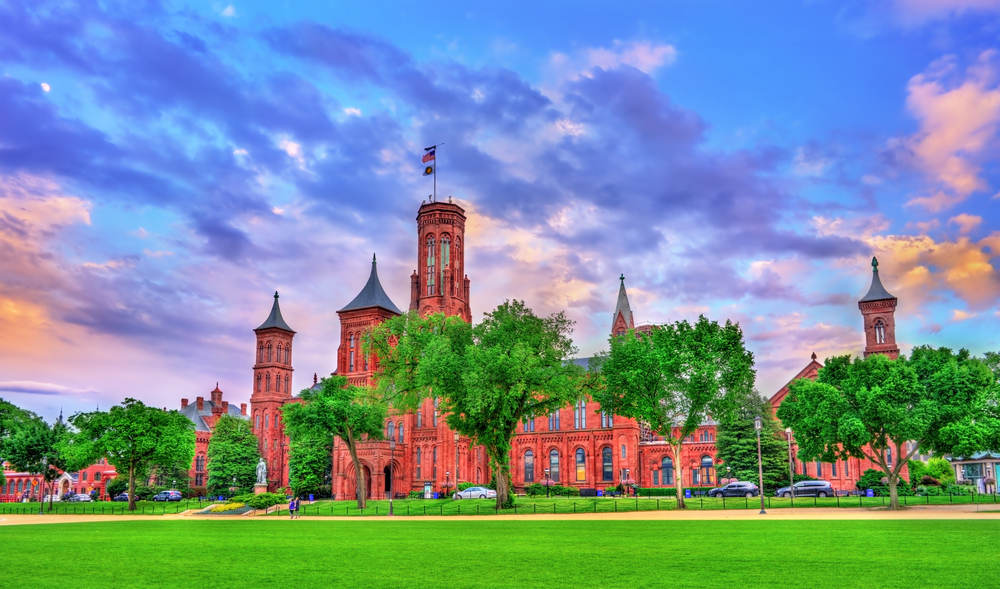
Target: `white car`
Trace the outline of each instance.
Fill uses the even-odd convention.
[[[72,502],[91,502],[92,500],[91,496],[86,494],[76,494],[69,500]]]
[[[54,502],[60,502],[62,498],[58,495],[46,495],[43,500],[43,502],[47,503],[51,500],[50,499]]]
[[[471,487],[461,491],[457,492],[453,494],[453,499],[472,499],[476,498],[481,499],[496,499],[496,491],[483,487]]]

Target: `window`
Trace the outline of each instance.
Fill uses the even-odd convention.
[[[844,476],[850,478],[849,460],[845,460],[844,467]]]
[[[449,286],[444,283],[444,270],[450,263],[450,238],[446,235],[442,237],[441,246],[441,262],[440,267],[442,291]]]
[[[87,472],[83,472],[82,475],[82,481],[86,482],[88,479],[88,474]]]
[[[584,400],[579,400],[576,405],[575,412],[575,429],[586,429],[586,404]]]
[[[276,376],[276,389],[279,393],[280,392],[282,388],[282,377],[280,374]]]
[[[392,439],[395,435],[395,428],[394,423],[390,421],[387,425],[387,439]]]
[[[586,480],[585,450],[581,448],[576,450],[576,481],[580,482]]]
[[[524,482],[529,483],[534,482],[534,456],[532,450],[528,449],[524,454]]]
[[[277,345],[277,351],[276,360],[277,362],[281,362],[282,358],[282,352],[283,348],[281,343],[279,342]]]
[[[257,378],[257,391],[260,392],[262,391],[262,375],[258,373]]]
[[[613,426],[612,415],[603,411],[601,413],[601,428],[609,428]]]
[[[269,427],[269,415],[265,415],[265,429],[268,429]]]
[[[267,342],[267,362],[271,362],[272,356],[272,346],[271,342]]]
[[[557,410],[549,415],[549,431],[556,431],[560,430],[560,412]]]
[[[891,467],[893,462],[892,457],[892,452],[891,448],[886,448],[886,454],[885,452],[886,461],[887,465]]]
[[[421,448],[418,447],[416,450],[416,478],[419,479],[421,478],[421,463],[422,453]]]
[[[399,421],[397,425],[397,443],[401,444],[404,443],[403,422]]]
[[[701,467],[703,478],[703,484],[711,485],[713,481],[714,471],[714,464],[713,460],[710,456],[704,455],[701,460]]]
[[[801,464],[802,466],[802,473],[800,474],[806,475],[808,474],[807,469],[807,463],[804,461],[803,460]]]
[[[559,454],[558,450],[554,449],[550,451],[549,464],[550,475],[550,479],[558,483],[560,481],[559,470]]]
[[[692,485],[700,485],[700,469],[696,468],[692,468],[691,472],[692,476]]]
[[[265,387],[266,391],[270,391],[271,389],[271,375],[269,372],[265,377]]]
[[[700,441],[705,442],[710,442],[714,441],[714,434],[706,429],[701,431],[700,437]]]
[[[602,480],[608,482],[613,482],[613,459],[611,447],[606,447],[601,450],[602,462]]]
[[[199,474],[197,474],[195,478],[195,487],[199,487],[203,486],[203,475]]]
[[[835,463],[831,463],[831,477],[836,479],[837,475],[837,462],[833,462]]]
[[[877,319],[874,325],[874,329],[875,341],[876,344],[885,344],[885,325],[881,319]]]
[[[291,381],[290,374],[289,376],[285,378],[285,392],[286,394],[290,394],[290,379]]]
[[[369,370],[369,357],[366,353],[364,356],[364,370],[367,371]]]
[[[653,485],[655,486],[659,486],[659,472],[658,470],[654,470],[652,471],[653,481]]]
[[[821,462],[817,460],[816,465],[816,474],[817,478],[822,478],[823,476],[823,466]]]
[[[258,363],[263,363],[264,346],[263,343],[259,343],[258,356]]]
[[[663,457],[661,462],[662,482],[663,485],[670,485],[674,483],[673,465],[671,457]]]
[[[432,425],[435,427],[437,426],[438,418],[438,413],[439,401],[436,397],[434,400],[434,409],[432,421]]]
[[[259,429],[260,422],[259,417],[260,417],[259,414],[256,414],[255,416],[254,427],[255,430]]]
[[[527,433],[528,432],[534,432],[535,428],[534,419],[528,418],[523,421],[523,431]]]
[[[438,450],[435,446],[435,448],[433,448],[433,478],[437,479],[437,466]]]
[[[289,345],[285,347],[285,362],[286,364],[290,364],[290,345]]]
[[[427,296],[431,296],[435,294],[435,274],[436,270],[435,257],[435,239],[433,236],[429,236],[427,242],[427,249],[426,254],[427,258],[426,265],[426,273],[427,281],[426,292]]]
[[[423,427],[422,422],[422,412],[419,410],[417,410],[416,415],[416,427],[418,428]]]
[[[349,373],[354,371],[355,353],[352,349],[349,353],[349,364],[348,369]]]
[[[623,445],[621,445],[621,458],[625,459],[626,457],[626,447],[623,443]]]

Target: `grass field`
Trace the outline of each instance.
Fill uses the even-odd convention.
[[[0,587],[66,587],[85,581],[87,586],[124,588],[135,587],[537,587],[766,587],[909,588],[927,586],[968,588],[998,582],[1000,567],[996,558],[1000,530],[995,521],[954,520],[866,521],[680,521],[438,520],[273,520],[151,520],[0,527]]]

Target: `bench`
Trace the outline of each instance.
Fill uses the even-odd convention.
[[[399,500],[400,499],[405,499],[409,496],[408,495],[407,493],[395,493],[394,498],[395,499]]]
[[[691,494],[695,497],[703,497],[707,495],[707,491],[696,491]]]

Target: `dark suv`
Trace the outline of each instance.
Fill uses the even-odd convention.
[[[182,494],[177,491],[164,491],[159,493],[153,497],[153,501],[182,501]]]
[[[756,484],[748,482],[733,482],[721,487],[708,490],[708,497],[754,497],[759,494],[759,490]]]
[[[779,488],[776,492],[776,496],[785,497],[792,497],[792,489],[794,489],[794,497],[830,497],[835,496],[835,492],[830,482],[817,480],[818,481],[801,481],[794,484],[792,488],[787,487]]]

